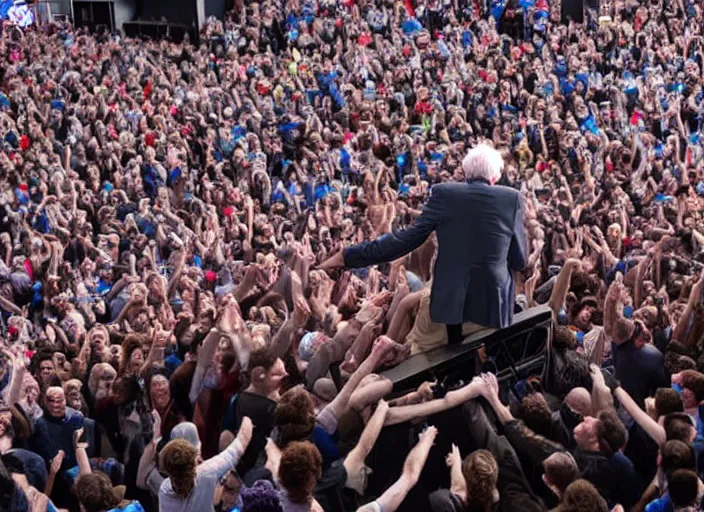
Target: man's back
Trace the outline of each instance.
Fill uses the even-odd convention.
[[[512,322],[514,303],[514,289],[512,272],[522,270],[526,263],[522,201],[519,192],[513,189],[493,185],[501,179],[503,163],[502,155],[494,148],[480,144],[468,152],[461,164],[469,183],[444,183],[433,186],[430,196],[421,216],[408,229],[382,235],[374,240],[347,248],[321,265],[323,269],[341,266],[356,268],[395,260],[418,249],[434,230],[437,234],[439,250],[435,265],[429,317],[435,322],[447,324],[449,343],[461,342],[462,332],[461,324],[470,323],[489,328],[504,328]]]
[[[469,183],[456,183],[436,185],[433,190],[443,208],[443,220],[436,228],[438,243],[438,255],[434,271],[433,292],[431,302],[431,316],[435,322],[456,323],[459,317],[465,322],[471,322],[488,327],[504,327],[511,322],[513,310],[513,283],[511,271],[522,269],[525,264],[522,234],[522,207],[518,191],[506,187],[492,186],[480,180]]]

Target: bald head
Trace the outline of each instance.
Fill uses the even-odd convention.
[[[565,398],[565,403],[569,408],[583,416],[589,416],[592,412],[591,394],[583,387],[578,387],[571,390]]]

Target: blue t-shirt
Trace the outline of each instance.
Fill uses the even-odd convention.
[[[323,471],[330,467],[332,463],[340,458],[340,455],[334,437],[328,433],[325,429],[318,425],[313,428],[312,439],[313,443],[319,451],[323,460]]]
[[[662,497],[649,503],[645,508],[645,512],[673,512],[673,507],[668,494],[667,494]]]

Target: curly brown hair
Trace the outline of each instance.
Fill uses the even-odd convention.
[[[314,402],[310,395],[304,388],[298,386],[289,390],[281,396],[276,408],[274,416],[274,424],[279,430],[279,445],[283,450],[290,442],[304,440],[311,434],[315,425],[314,406]]]
[[[466,482],[467,488],[467,510],[474,512],[488,512],[493,506],[498,477],[498,465],[493,455],[488,450],[480,449],[470,454],[464,461],[462,467],[462,472]]]
[[[195,484],[196,472],[197,465],[196,461],[198,453],[195,447],[188,442],[182,439],[176,439],[169,442],[164,448],[160,455],[162,463],[162,467],[171,480],[171,484],[174,491],[179,498],[184,499],[189,495]]]
[[[322,458],[318,450],[311,442],[292,442],[282,453],[279,470],[279,480],[282,486],[286,491],[291,502],[297,504],[306,504],[310,502],[315,486],[322,474]]]
[[[562,502],[556,510],[560,512],[608,512],[608,507],[606,502],[593,485],[589,482],[583,479],[579,479],[568,486],[562,498]]]
[[[80,502],[86,512],[100,512],[112,509],[118,506],[121,500],[113,488],[110,480],[108,476],[100,472],[95,472],[80,476],[76,482],[75,489]]]
[[[552,413],[543,395],[539,393],[533,393],[527,395],[522,399],[518,408],[518,417],[524,421],[529,428],[538,434],[549,437],[551,433],[552,421]]]

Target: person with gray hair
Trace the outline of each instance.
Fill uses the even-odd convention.
[[[447,339],[450,344],[460,343],[465,335],[483,328],[503,328],[511,324],[513,316],[514,292],[513,272],[521,271],[526,266],[526,252],[523,222],[523,202],[520,193],[515,189],[494,185],[501,177],[503,161],[499,151],[482,143],[468,152],[462,163],[467,181],[463,183],[442,183],[434,186],[421,216],[408,229],[385,234],[373,240],[344,249],[323,263],[319,268],[328,269],[337,267],[358,268],[393,261],[415,250],[435,231],[437,235],[438,248],[431,294],[430,315],[433,322],[447,324]]]
[[[480,179],[490,183],[493,185],[500,180],[503,167],[503,159],[500,153],[492,147],[485,144],[479,144],[468,152],[462,162],[462,168],[465,174],[466,180],[471,180]]]

